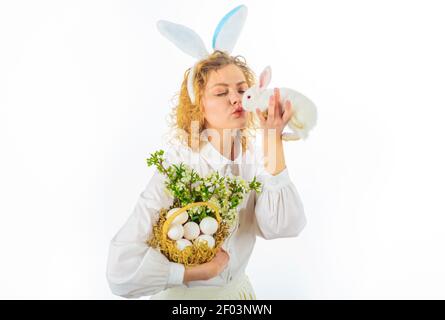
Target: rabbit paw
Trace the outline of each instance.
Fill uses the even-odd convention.
[[[293,133],[282,133],[282,140],[285,141],[295,141],[300,139],[301,138],[297,135],[299,134]]]

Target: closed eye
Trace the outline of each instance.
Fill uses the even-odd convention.
[[[223,92],[225,93],[217,94],[217,96],[223,96],[227,94],[229,92]],[[239,93],[243,94],[245,91],[241,90],[237,92],[239,92]]]

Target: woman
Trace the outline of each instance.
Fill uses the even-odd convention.
[[[267,114],[257,111],[263,138],[263,149],[255,150],[250,131],[254,130],[253,114],[240,110],[243,92],[255,83],[253,72],[239,56],[233,57],[222,51],[216,51],[207,58],[199,62],[196,66],[193,85],[196,93],[196,103],[192,104],[187,92],[187,77],[190,71],[186,72],[179,96],[179,103],[172,113],[178,141],[183,142],[171,148],[166,155],[166,161],[171,164],[185,162],[203,176],[215,170],[224,175],[231,173],[249,181],[255,176],[263,185],[263,191],[258,195],[254,192],[249,193],[239,207],[239,223],[212,261],[201,265],[188,267],[170,261],[158,251],[146,245],[146,239],[151,236],[153,224],[157,222],[159,209],[171,206],[173,200],[164,192],[163,178],[157,171],[141,194],[132,214],[110,243],[107,271],[107,278],[113,294],[129,298],[151,295],[151,299],[256,299],[256,295],[245,272],[257,236],[268,239],[298,236],[306,224],[304,209],[296,189],[289,177],[284,158],[281,133],[291,116],[291,105],[287,102],[282,113],[277,90],[271,99]]]

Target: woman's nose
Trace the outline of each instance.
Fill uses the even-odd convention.
[[[236,104],[237,103],[241,102],[241,99],[242,95],[237,92],[232,92],[230,96],[230,100],[232,105]]]

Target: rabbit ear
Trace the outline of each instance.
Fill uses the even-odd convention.
[[[208,51],[207,51],[203,41],[197,33],[191,29],[183,25],[177,24],[168,21],[162,20],[157,21],[157,27],[160,33],[169,40],[177,47],[187,54],[199,60],[209,55]]]
[[[271,80],[271,67],[269,66],[267,66],[263,71],[260,76],[259,83],[259,88],[261,89],[265,89],[269,84]]]
[[[247,8],[244,4],[236,7],[226,14],[220,21],[215,29],[212,42],[212,46],[214,50],[226,51],[229,55],[232,51],[240,34],[247,16]]]

